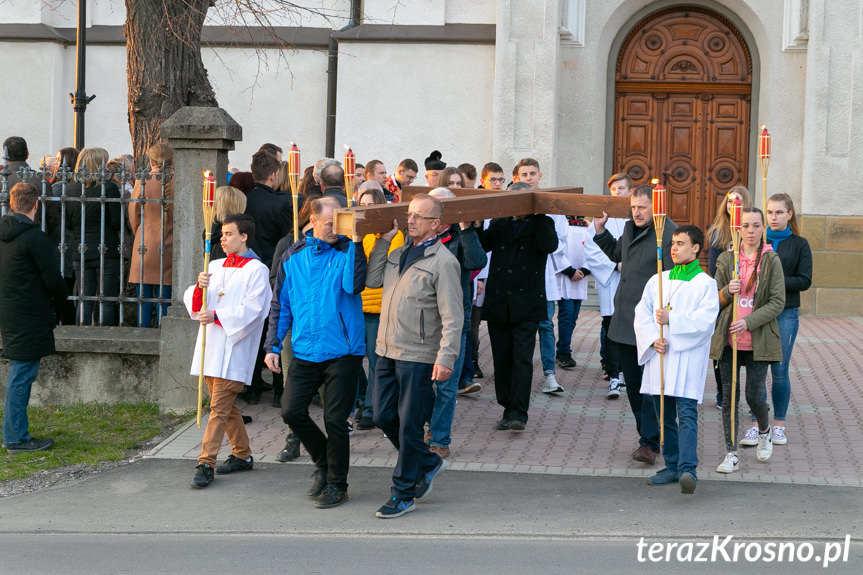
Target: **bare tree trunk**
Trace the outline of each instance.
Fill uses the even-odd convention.
[[[217,102],[201,58],[200,43],[203,24],[210,0],[126,0],[126,17],[125,30],[127,53],[128,116],[135,157],[142,157],[150,145],[158,141],[161,123],[182,106],[218,106]]]

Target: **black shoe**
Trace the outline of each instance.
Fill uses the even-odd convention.
[[[557,365],[564,369],[571,369],[576,367],[576,363],[570,355],[566,354],[558,354],[556,357],[556,361]]]
[[[313,473],[313,484],[306,493],[307,496],[314,500],[319,498],[327,485],[326,480],[327,472],[319,469]]]
[[[312,404],[318,406],[318,407],[322,406],[321,396],[317,393],[315,393],[312,398],[311,403]]]
[[[279,394],[278,395],[274,394],[272,402],[272,407],[277,408],[281,408],[281,400],[282,396],[283,395]]]
[[[515,419],[510,421],[509,429],[513,431],[522,431],[526,428],[526,423],[520,420]]]
[[[300,441],[295,435],[289,435],[286,441],[286,444],[282,451],[276,457],[277,461],[282,462],[289,462],[298,458],[300,454]]]
[[[334,485],[327,485],[321,494],[314,503],[314,506],[319,509],[325,509],[335,507],[345,502],[349,497],[347,491],[341,489]]]
[[[252,417],[250,416],[243,415],[242,418],[244,424],[247,425],[251,423],[252,423]]]
[[[245,461],[232,455],[231,453],[223,465],[217,466],[214,473],[221,474],[229,474],[238,471],[249,471],[253,469],[253,458],[250,457],[249,461]]]
[[[474,378],[479,379],[484,379],[484,375],[481,369],[478,365],[475,365],[474,370]]]
[[[363,416],[358,419],[356,425],[356,429],[361,430],[370,430],[376,427],[372,417],[367,416]]]
[[[200,489],[207,487],[214,479],[214,471],[212,467],[204,462],[196,466],[196,471],[191,483],[191,486],[195,488]]]
[[[41,451],[49,448],[53,446],[54,440],[50,438],[39,439],[35,438],[31,438],[28,440],[20,443],[8,445],[5,446],[8,453],[19,453]]]
[[[511,420],[504,418],[503,418],[497,422],[496,427],[497,430],[509,430],[511,426],[512,422]]]
[[[261,391],[254,392],[247,388],[244,392],[240,393],[237,397],[241,399],[248,405],[257,405],[260,401]]]

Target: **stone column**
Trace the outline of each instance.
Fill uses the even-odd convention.
[[[512,166],[523,157],[533,157],[539,161],[543,177],[541,188],[555,185],[556,176],[557,124],[557,99],[560,58],[560,0],[544,0],[536,2],[518,2],[511,0],[498,1],[496,32],[496,54],[494,88],[494,148],[492,156],[503,166]]]
[[[183,294],[194,282],[203,265],[203,248],[202,233],[204,227],[202,205],[203,171],[213,170],[218,186],[225,185],[228,165],[227,154],[242,137],[242,127],[223,109],[211,107],[183,107],[162,124],[161,133],[174,152],[174,191],[172,303],[161,324],[159,379],[156,393],[162,411],[194,409],[197,395],[197,378],[189,375],[193,352],[199,324],[188,317],[183,300]]]

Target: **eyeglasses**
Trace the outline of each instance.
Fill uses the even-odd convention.
[[[488,178],[488,181],[491,183],[501,183],[501,184],[505,182],[505,178],[501,177],[502,178]]]
[[[424,216],[416,213],[410,212],[408,212],[408,219],[421,220],[432,220],[439,219],[438,217],[430,216]]]
[[[416,178],[416,176],[412,176],[405,174],[402,177],[404,181],[405,181],[408,183],[413,182]]]

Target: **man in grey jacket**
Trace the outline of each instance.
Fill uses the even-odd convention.
[[[408,243],[388,254],[390,242],[399,228],[395,220],[391,231],[381,236],[370,253],[366,285],[371,288],[383,287],[380,323],[376,345],[377,360],[373,390],[373,408],[375,424],[381,428],[400,453],[394,472],[390,498],[375,514],[380,518],[396,518],[415,509],[415,500],[430,494],[433,478],[446,467],[446,460],[431,452],[423,440],[423,424],[431,415],[434,403],[433,382],[446,382],[451,376],[458,354],[464,314],[460,281],[460,266],[456,258],[440,241],[437,234],[444,208],[437,198],[422,194],[411,201],[408,213]]]
[[[605,228],[607,214],[603,213],[603,217],[594,219],[595,236],[594,241],[599,248],[603,250],[612,262],[619,263],[621,277],[614,301],[614,311],[607,335],[617,346],[619,362],[624,374],[628,399],[635,418],[639,439],[639,447],[631,454],[634,460],[654,465],[659,448],[659,424],[653,402],[649,396],[645,399],[641,392],[642,369],[639,365],[634,328],[635,307],[641,299],[644,288],[650,278],[656,274],[657,250],[656,234],[653,222],[652,201],[652,187],[642,184],[634,189],[630,198],[632,219],[625,224],[623,233],[617,241]],[[663,270],[670,270],[674,265],[670,255],[670,242],[677,225],[667,218],[662,239]]]

